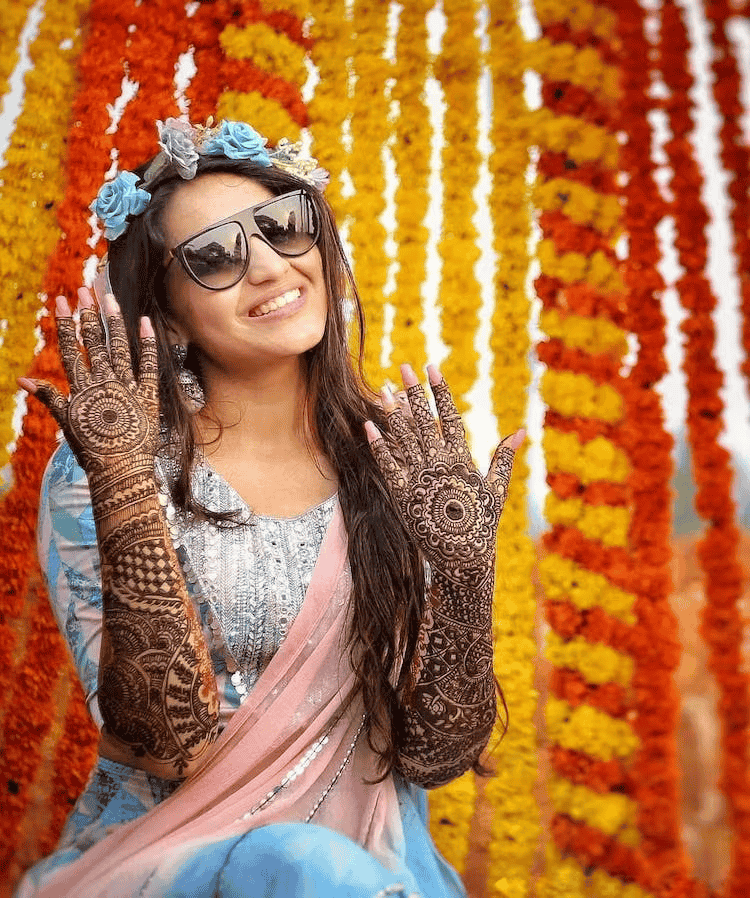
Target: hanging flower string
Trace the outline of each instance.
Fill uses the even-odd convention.
[[[476,209],[473,190],[478,178],[480,158],[477,146],[477,83],[479,75],[479,47],[475,32],[474,7],[459,0],[447,0],[443,3],[446,25],[441,48],[434,65],[435,76],[442,87],[445,106],[443,123],[444,143],[442,152],[443,224],[438,244],[441,267],[438,295],[443,338],[450,349],[441,366],[460,411],[467,410],[467,395],[476,378],[478,354],[474,344],[481,298],[480,287],[473,268],[479,256],[476,231],[473,220]],[[431,793],[430,804],[432,827],[439,848],[460,873],[464,871],[471,829],[471,821],[477,794],[474,773],[469,771],[457,780]],[[447,820],[448,824],[441,827],[437,821]]]
[[[396,57],[394,65],[393,97],[398,106],[392,150],[398,181],[395,194],[396,216],[394,239],[397,247],[396,258],[397,265],[395,290],[389,300],[394,307],[390,377],[397,382],[397,365],[407,359],[418,372],[427,364],[422,289],[426,278],[428,230],[425,223],[428,209],[429,160],[431,151],[430,116],[424,93],[430,62],[428,51],[427,16],[433,6],[432,0],[414,0],[402,6],[396,40]]]
[[[722,753],[720,787],[726,797],[734,833],[732,861],[726,888],[727,897],[736,898],[750,893],[750,780],[748,776],[748,737],[750,722],[750,694],[748,678],[742,668],[742,619],[739,606],[744,572],[739,561],[739,536],[732,492],[732,471],[728,452],[718,442],[724,427],[724,407],[720,394],[723,379],[716,360],[716,335],[712,315],[716,301],[705,273],[708,254],[706,231],[709,215],[702,201],[703,178],[691,143],[695,112],[690,92],[693,84],[687,61],[688,36],[681,11],[672,0],[665,0],[662,10],[659,49],[661,74],[671,94],[665,105],[673,138],[664,146],[673,174],[671,182],[678,257],[684,273],[675,286],[687,316],[681,327],[686,336],[684,367],[688,389],[688,432],[696,484],[695,508],[708,525],[697,551],[705,579],[706,603],[701,624],[709,650],[709,666],[716,678],[721,696],[718,707]]]
[[[750,393],[750,146],[743,133],[741,118],[743,111],[741,96],[742,84],[738,64],[732,44],[727,35],[727,22],[734,13],[727,0],[711,0],[705,4],[705,14],[710,23],[713,52],[711,62],[714,77],[712,83],[714,98],[722,119],[719,135],[721,142],[720,154],[723,165],[729,175],[727,190],[731,206],[730,216],[734,252],[741,296],[743,361],[742,368]]]
[[[10,87],[9,79],[19,60],[19,50],[20,38],[33,0],[19,0],[11,4],[5,4],[3,11],[3,27],[0,33],[0,98],[4,98]]]
[[[350,146],[344,139],[344,126],[351,112],[349,93],[349,73],[347,61],[350,57],[353,38],[351,22],[347,15],[347,0],[315,0],[315,42],[310,57],[317,68],[320,80],[316,86],[315,94],[309,105],[311,134],[313,138],[313,151],[322,166],[332,172],[332,180],[326,191],[326,196],[336,215],[340,228],[345,225],[344,201],[341,195],[342,179],[346,176],[351,155]]]
[[[533,683],[537,650],[534,636],[536,604],[532,573],[536,552],[528,534],[527,503],[528,467],[523,446],[514,463],[513,488],[504,510],[499,533],[494,627],[495,671],[507,701],[510,727],[490,756],[496,773],[485,785],[484,798],[491,806],[493,814],[488,863],[487,896],[524,896],[530,893],[535,854],[540,831],[540,813],[534,793],[538,762],[537,738],[533,720],[538,697]],[[489,10],[492,25],[488,58],[493,87],[490,169],[492,184],[489,206],[493,213],[494,247],[498,261],[495,276],[495,302],[492,321],[492,405],[501,435],[512,432],[526,417],[530,371],[527,361],[530,345],[527,323],[531,313],[526,288],[530,260],[528,247],[531,229],[526,174],[529,160],[531,118],[524,99],[523,84],[527,47],[516,19],[515,4],[506,0],[492,0]],[[494,741],[502,735],[503,720],[499,721]]]
[[[547,406],[545,445],[550,487],[545,513],[553,529],[544,537],[548,554],[539,567],[547,595],[547,619],[551,627],[546,656],[554,664],[546,713],[553,772],[548,786],[553,807],[552,831],[556,847],[548,852],[548,866],[538,891],[542,897],[586,894],[592,868],[598,868],[599,884],[617,895],[642,872],[638,853],[637,804],[626,795],[627,768],[640,743],[627,718],[632,664],[629,654],[635,599],[631,587],[628,535],[631,513],[627,483],[631,465],[616,442],[625,417],[619,372],[625,352],[624,289],[614,251],[620,219],[616,194],[617,155],[611,152],[617,94],[614,18],[604,7],[575,31],[568,20],[568,7],[545,2],[538,11],[544,38],[534,59],[541,73],[545,128],[550,117],[559,117],[565,131],[573,120],[590,139],[565,148],[557,137],[540,145],[538,197],[548,201],[541,206],[538,292],[544,306],[540,323],[549,336],[537,349],[546,366],[541,392]],[[561,70],[561,63],[572,56],[580,61]],[[593,77],[587,79],[582,60],[588,60]]]

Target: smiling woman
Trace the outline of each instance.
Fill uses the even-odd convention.
[[[324,173],[286,144],[272,151],[250,126],[235,121],[200,129],[172,120],[159,125],[161,153],[132,173],[123,171],[92,203],[111,240],[99,312],[88,289],[80,289],[82,353],[66,298],[56,300],[59,345],[71,395],[41,381],[20,382],[50,409],[65,436],[44,477],[40,517],[40,555],[58,624],[69,639],[92,714],[101,729],[100,760],[64,831],[58,851],[28,872],[17,896],[194,895],[461,896],[464,890],[429,838],[423,791],[476,767],[497,718],[491,634],[496,533],[521,432],[501,443],[485,478],[475,469],[450,391],[436,368],[427,369],[440,420],[434,419],[423,388],[408,365],[402,367],[406,399],[396,404],[388,389],[377,399],[352,361],[344,302],[352,302],[361,332],[361,307],[330,209],[320,189]]]

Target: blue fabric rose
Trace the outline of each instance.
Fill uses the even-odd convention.
[[[249,125],[243,122],[223,121],[217,133],[204,143],[201,148],[201,152],[206,155],[223,155],[232,159],[247,159],[267,167],[272,164],[269,156],[265,148],[266,139],[260,135]]]
[[[105,235],[108,240],[113,241],[123,234],[127,228],[127,218],[131,215],[138,215],[146,209],[151,198],[148,192],[136,186],[139,179],[133,172],[123,171],[113,180],[104,184],[100,189],[95,200],[91,203],[89,207],[105,225]]]

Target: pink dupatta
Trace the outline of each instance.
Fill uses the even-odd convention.
[[[345,647],[351,582],[346,563],[347,540],[341,510],[336,506],[303,605],[284,642],[242,706],[234,714],[205,765],[166,800],[137,820],[123,825],[76,860],[54,872],[37,888],[27,878],[17,892],[17,898],[56,898],[63,895],[90,898],[138,893],[157,867],[166,873],[209,842],[219,841],[270,823],[311,821],[342,832],[374,855],[385,866],[393,870],[397,848],[404,838],[392,776],[374,785],[365,781],[377,778],[377,756],[370,750],[363,728],[363,707]]]

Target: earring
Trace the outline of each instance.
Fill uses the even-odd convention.
[[[174,363],[178,371],[178,379],[183,392],[189,403],[193,405],[196,410],[202,407],[205,403],[205,396],[198,378],[194,372],[185,365],[188,351],[187,346],[180,344],[175,344],[171,346],[171,351]]]

